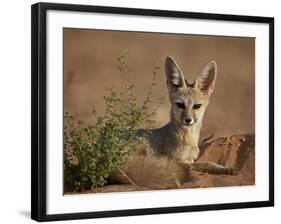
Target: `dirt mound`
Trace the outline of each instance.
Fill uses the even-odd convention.
[[[198,161],[212,161],[222,165],[236,170],[236,175],[215,175],[192,170],[191,173],[192,176],[191,180],[182,185],[183,188],[196,188],[215,187],[230,186],[253,185],[255,184],[255,134],[242,134],[240,135],[234,135],[230,137],[221,137],[209,142],[204,143],[200,145],[200,155]],[[93,193],[116,192],[147,190],[149,190],[144,188],[140,189],[132,185],[108,185],[106,186],[92,189],[82,193]]]
[[[198,161],[212,161],[227,167],[234,168],[236,171],[236,175],[213,175],[201,172],[191,171],[192,176],[192,180],[184,184],[184,188],[199,187],[209,187],[228,186],[232,186],[251,185],[255,184],[255,134],[247,134],[245,135],[236,135],[229,137],[225,137],[216,139],[208,143],[203,144],[200,146],[201,154]]]

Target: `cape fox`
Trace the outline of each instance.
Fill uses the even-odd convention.
[[[215,82],[217,74],[217,65],[215,61],[211,61],[201,69],[196,80],[193,84],[189,84],[185,79],[181,70],[172,57],[167,57],[165,61],[165,69],[167,84],[171,106],[170,120],[164,127],[156,129],[152,129],[147,132],[141,129],[137,132],[137,139],[147,139],[146,144],[140,143],[137,149],[131,154],[126,162],[113,177],[114,180],[123,183],[131,183],[139,187],[143,187],[157,189],[163,189],[179,187],[190,178],[190,169],[194,169],[208,172],[216,174],[232,174],[232,169],[220,165],[210,161],[200,162],[195,162],[199,155],[199,150],[198,143],[204,114],[215,86]]]

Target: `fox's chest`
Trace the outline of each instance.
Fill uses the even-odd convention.
[[[178,143],[176,148],[174,150],[173,156],[184,163],[188,163],[188,164],[192,163],[198,158],[199,154],[198,140],[198,136],[194,133],[190,132],[192,133],[179,134],[176,136],[177,140]]]
[[[184,163],[188,163],[188,164],[192,163],[198,158],[199,154],[199,148],[198,146],[184,145],[179,145],[175,151],[174,150],[173,157],[174,157],[179,160],[183,162]]]
[[[156,152],[164,156],[166,156],[174,158],[184,163],[188,163],[188,164],[192,163],[198,158],[199,154],[199,148],[197,144],[194,146],[189,144],[185,144],[180,141],[175,141],[170,139],[166,139],[163,144],[157,145],[153,145],[151,148]]]

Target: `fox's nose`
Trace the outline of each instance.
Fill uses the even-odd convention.
[[[185,122],[186,124],[190,124],[192,121],[193,120],[189,118],[185,118]]]

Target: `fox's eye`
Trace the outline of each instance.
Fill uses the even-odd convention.
[[[177,107],[181,109],[182,109],[186,106],[182,103],[176,103]]]
[[[203,105],[201,104],[194,104],[193,107],[193,109],[198,109]]]

